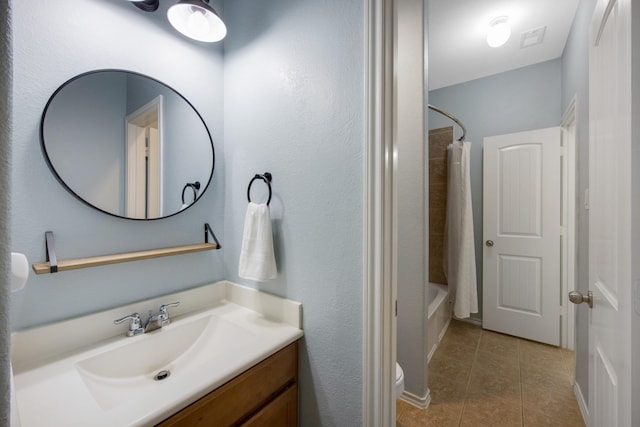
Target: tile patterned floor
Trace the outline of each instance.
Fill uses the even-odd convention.
[[[500,426],[521,426],[532,427],[553,426],[562,427],[585,426],[573,392],[573,377],[575,369],[575,354],[570,351],[485,330],[469,323],[452,320],[451,324],[429,365],[429,386],[432,400],[427,410],[421,410],[401,400],[397,401],[397,427]]]

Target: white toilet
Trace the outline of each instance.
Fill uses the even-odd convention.
[[[396,397],[399,398],[402,394],[404,390],[404,375],[403,371],[401,367],[397,362],[396,365]]]

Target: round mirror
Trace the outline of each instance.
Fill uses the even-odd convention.
[[[211,135],[202,117],[184,97],[168,86],[154,79],[134,72],[119,70],[98,70],[79,75],[60,86],[49,99],[42,116],[40,134],[43,152],[51,169],[60,182],[75,196],[87,204],[108,214],[129,219],[146,220],[164,218],[178,213],[194,204],[205,192],[212,178],[215,157]]]

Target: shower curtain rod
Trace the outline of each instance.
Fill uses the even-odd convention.
[[[452,120],[457,124],[459,125],[463,132],[462,136],[457,140],[459,141],[464,141],[466,136],[466,129],[465,127],[460,120],[451,114],[441,109],[430,104],[428,104],[428,108],[437,112],[447,117]]]

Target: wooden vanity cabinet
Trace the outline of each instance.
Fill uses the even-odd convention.
[[[231,426],[272,427],[293,427],[297,425],[298,342],[295,342],[286,347],[223,385],[159,424],[160,427]]]

